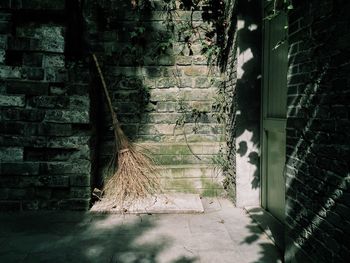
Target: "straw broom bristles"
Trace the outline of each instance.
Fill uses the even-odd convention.
[[[94,60],[101,80],[104,92],[112,118],[115,141],[115,148],[112,159],[113,173],[107,181],[103,189],[103,196],[102,201],[106,204],[106,209],[118,207],[123,210],[128,208],[134,201],[153,195],[161,191],[161,185],[158,171],[151,158],[132,145],[122,130],[113,107],[102,72],[95,54],[91,54]]]

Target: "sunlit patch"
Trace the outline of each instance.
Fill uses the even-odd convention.
[[[86,252],[86,256],[90,258],[93,258],[98,257],[103,253],[104,249],[102,246],[94,246],[87,248]]]
[[[252,52],[251,48],[249,48],[241,52],[241,51],[238,47],[238,51],[239,57],[238,55],[237,72],[237,79],[241,79],[245,71],[243,70],[243,66],[249,61],[254,58],[254,56]]]
[[[242,204],[247,204],[254,203],[254,200],[258,200],[259,190],[250,182],[254,181],[255,177],[254,176],[257,170],[257,167],[255,163],[254,159],[258,158],[259,151],[257,145],[253,141],[254,132],[247,130],[245,130],[241,135],[236,138],[236,144],[237,152],[241,152],[236,155],[236,169],[237,179],[236,177],[237,188],[240,191],[237,191],[237,203],[241,205]]]
[[[259,25],[253,24],[251,24],[248,28],[249,31],[253,31],[257,30],[258,26]]]
[[[245,26],[245,21],[243,20],[238,20],[237,23],[237,30],[243,29]]]
[[[96,230],[103,230],[114,229],[115,227],[119,227],[123,225],[127,222],[127,224],[132,224],[136,222],[137,220],[141,220],[134,216],[126,215],[111,215],[98,221],[93,223],[91,227]]]

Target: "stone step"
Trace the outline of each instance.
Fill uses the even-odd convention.
[[[221,196],[225,194],[225,190],[223,188],[223,183],[224,178],[221,171],[215,165],[213,159],[218,153],[222,147],[220,143],[214,143],[191,143],[188,145],[185,143],[143,143],[137,144],[137,147],[151,156],[155,161],[159,169],[163,188],[166,193],[192,193],[199,194],[202,196]],[[200,159],[199,159],[190,151],[192,150]]]
[[[161,142],[157,143],[138,143],[135,145],[141,149],[145,149],[155,155],[192,155],[194,154],[199,155],[215,155],[219,153],[220,147],[224,147],[222,143],[214,142],[189,143],[188,144],[184,143],[168,143]]]
[[[167,192],[194,193],[200,194],[202,196],[220,196],[224,194],[223,183],[224,178],[221,171],[210,165],[165,165],[159,167],[161,178],[162,185],[166,193]]]
[[[158,165],[187,165],[214,164],[215,158],[218,154],[222,146],[220,143],[189,143],[188,145],[185,143],[141,143],[136,145],[136,147],[150,156],[151,156]],[[105,158],[106,162],[110,159],[109,155],[113,153],[113,146],[104,146],[104,154],[101,154],[102,162]]]
[[[134,145],[141,150],[154,155],[193,155],[193,153],[197,155],[216,155],[225,144],[221,142],[190,142],[187,144],[184,142],[139,142]],[[107,156],[114,152],[114,147],[113,140],[101,143],[99,147],[100,155],[103,156]]]
[[[167,178],[173,179],[178,178],[213,178],[222,177],[222,173],[218,168],[211,165],[200,164],[198,165],[164,165],[158,166],[158,168],[162,176],[162,177]]]
[[[224,189],[222,183],[215,178],[211,179],[205,178],[176,178],[174,179],[165,179],[161,181],[163,188],[165,192],[170,192],[193,193],[197,193],[203,196],[214,196],[220,193],[224,193]]]

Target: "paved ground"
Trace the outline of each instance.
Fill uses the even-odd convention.
[[[243,210],[235,208],[226,200],[204,199],[205,214],[141,215],[117,215],[65,212],[48,212],[0,214],[0,262],[48,262],[52,263],[71,262],[112,262],[116,263],[147,262],[159,263],[163,262],[176,263],[182,262],[235,263],[270,263],[280,262],[278,252],[273,244]]]

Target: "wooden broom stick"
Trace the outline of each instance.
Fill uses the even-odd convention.
[[[119,122],[116,114],[113,107],[112,103],[103,74],[97,58],[95,54],[93,52],[92,55],[101,81],[104,93],[107,100],[108,105],[112,118],[113,125],[116,142],[117,151],[122,150],[121,147],[126,148],[128,147],[123,147],[122,142],[126,143],[125,136],[122,130],[121,130]]]

